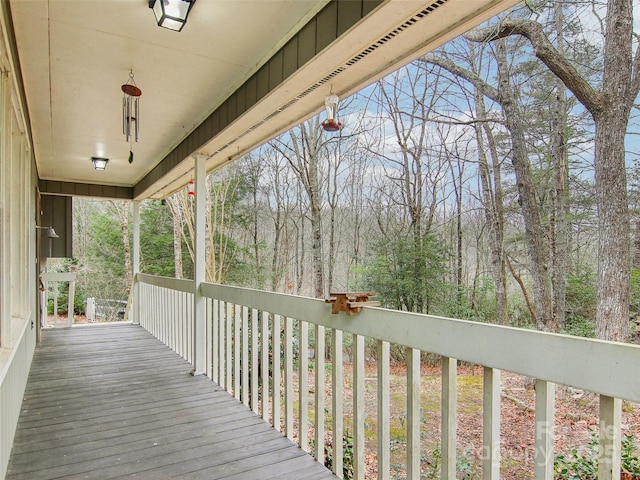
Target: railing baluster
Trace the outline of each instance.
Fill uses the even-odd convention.
[[[334,328],[332,332],[332,411],[333,458],[332,461],[334,474],[340,478],[343,478],[343,458],[344,454],[343,441],[344,426],[343,411],[343,331]]]
[[[258,309],[252,309],[251,312],[251,388],[251,407],[253,412],[257,414],[259,410],[258,404],[259,390],[259,377],[258,366],[259,362],[258,323]]]
[[[299,373],[298,371],[299,382],[299,447],[307,452],[309,448],[308,437],[308,407],[308,387],[309,383],[308,370],[308,346],[309,342],[308,327],[308,323],[300,320],[298,324],[299,332]]]
[[[269,421],[269,395],[270,397],[269,381],[269,313],[265,311],[262,312],[261,327],[262,332],[261,339],[261,351],[262,355],[261,364],[261,375],[262,383],[261,387],[262,411],[262,417],[265,421]]]
[[[293,320],[289,317],[285,317],[284,362],[284,377],[285,413],[285,432],[288,439],[292,440],[294,435],[293,426],[293,396],[294,392],[293,381]]]
[[[390,346],[389,342],[378,340],[378,352],[377,366],[378,374],[377,396],[378,404],[377,412],[378,450],[378,480],[388,480],[390,473],[390,427],[389,423],[390,413],[390,385],[389,372]]]
[[[241,368],[241,395],[243,404],[249,407],[249,332],[248,321],[249,312],[248,307],[244,306],[242,308],[242,325],[241,329],[242,345]]]
[[[353,354],[353,434],[354,450],[353,454],[354,470],[354,480],[365,480],[365,430],[364,425],[365,405],[364,401],[365,395],[365,345],[363,336],[354,334],[352,342]]]
[[[222,301],[219,301],[218,310],[219,308],[219,324],[218,347],[218,352],[219,380],[218,385],[226,389],[226,382],[225,349],[226,341],[225,337],[226,325],[226,317],[225,312],[226,306],[226,302]]]
[[[325,330],[324,326],[316,324],[315,329],[315,444],[315,455],[318,462],[324,464],[325,460],[325,454],[324,450],[325,446],[325,397],[324,393],[325,385]]]
[[[457,436],[456,432],[457,424],[457,359],[446,357],[442,357],[442,389],[441,412],[442,423],[441,430],[441,453],[442,457],[441,478],[444,480],[456,480],[456,452]]]
[[[233,380],[232,376],[233,374],[232,341],[232,337],[233,309],[234,305],[230,302],[226,302],[226,343],[225,347],[226,355],[225,365],[226,364],[225,388],[230,394],[232,391]]]
[[[212,313],[211,307],[214,300],[207,298],[205,301],[205,314],[206,336],[205,350],[206,364],[206,374],[209,378],[213,379],[213,341],[214,336],[213,333],[213,325],[211,311]]]
[[[213,381],[219,384],[220,380],[219,375],[219,358],[218,354],[219,338],[219,300],[213,299],[211,304],[212,316],[211,314],[212,332],[211,350],[212,360],[212,377]]]
[[[484,367],[483,396],[483,480],[497,480],[500,476],[500,412],[501,390],[501,380],[500,370]]]
[[[233,376],[234,374],[233,391],[234,397],[239,401],[241,397],[240,387],[241,383],[240,375],[241,357],[242,348],[241,341],[241,309],[240,305],[234,304],[234,325],[233,348]]]
[[[600,430],[599,432],[600,444],[598,460],[598,480],[611,480],[620,478],[621,460],[621,423],[622,401],[619,399],[604,395],[600,395]]]
[[[179,293],[176,301],[175,330],[175,349],[178,354],[184,358],[183,350],[182,337],[181,332],[183,320],[183,309],[184,293]]]
[[[277,431],[281,431],[280,418],[281,420],[281,394],[280,390],[281,376],[281,360],[280,322],[281,316],[274,313],[273,318],[272,345],[273,343],[273,361],[272,376],[273,380],[272,387],[272,424]]]
[[[407,348],[407,478],[412,479],[420,479],[420,424],[421,426],[420,401],[421,374],[420,367],[420,351],[412,348]]]
[[[535,420],[536,442],[534,457],[535,457],[535,480],[553,480],[554,476],[553,468],[554,464],[554,428],[555,406],[555,384],[540,380],[536,380],[535,391]]]

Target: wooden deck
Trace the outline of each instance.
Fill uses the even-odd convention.
[[[191,377],[189,364],[140,327],[127,324],[117,324],[44,331],[42,344],[37,348],[30,374],[6,479],[108,479],[130,477],[138,479],[293,479],[336,479],[330,472],[206,377]]]

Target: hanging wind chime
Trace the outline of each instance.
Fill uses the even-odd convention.
[[[121,86],[123,93],[123,133],[130,144],[130,152],[128,160],[131,164],[133,161],[133,155],[132,146],[133,140],[135,137],[135,142],[139,142],[139,116],[140,98],[142,91],[136,86],[133,71],[129,72],[129,81]]]

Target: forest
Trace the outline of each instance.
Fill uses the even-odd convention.
[[[640,174],[637,151],[638,121],[636,103],[640,82],[640,56],[631,1],[552,1],[530,0],[339,102],[340,133],[328,133],[320,128],[324,113],[309,118],[221,170],[208,174],[207,258],[206,281],[322,298],[335,291],[373,290],[382,307],[620,341],[634,340],[633,318],[640,313]],[[68,261],[79,274],[77,297],[128,299],[132,281],[132,203],[74,198],[74,258]],[[193,265],[193,197],[186,188],[165,198],[141,203],[141,272],[190,279]]]

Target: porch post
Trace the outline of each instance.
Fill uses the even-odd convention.
[[[195,230],[194,281],[193,342],[193,375],[201,375],[206,373],[206,325],[205,298],[201,295],[200,286],[205,281],[206,251],[205,237],[206,213],[206,187],[205,183],[206,173],[206,156],[201,154],[193,154],[194,162],[195,177],[194,181],[195,199]]]
[[[139,315],[140,309],[139,300],[140,302],[139,291],[139,287],[137,279],[137,275],[140,271],[140,201],[133,201],[133,257],[132,262],[133,266],[132,303],[129,313],[131,316],[131,322],[137,325],[141,324]]]

